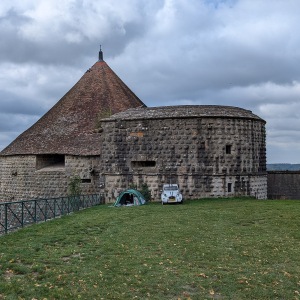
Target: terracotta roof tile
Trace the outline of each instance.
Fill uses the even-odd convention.
[[[0,155],[39,154],[62,154],[85,155],[96,155],[100,154],[100,134],[96,132],[99,125],[99,120],[110,115],[132,108],[146,106],[124,83],[112,70],[104,61],[99,61],[94,64],[70,90],[41,118],[31,127],[14,140],[11,144],[2,151]]]

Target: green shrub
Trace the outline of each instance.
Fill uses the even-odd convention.
[[[77,196],[81,194],[81,180],[80,176],[76,175],[72,177],[71,177],[68,185],[69,193],[70,196]]]
[[[151,201],[151,191],[150,191],[147,183],[142,183],[139,188],[139,191],[144,197],[147,202]]]
[[[139,191],[143,196],[147,202],[151,201],[151,192],[148,186],[148,184],[143,182],[139,187],[137,184],[136,184],[132,182],[133,183],[130,183],[128,188],[130,189],[134,189]]]

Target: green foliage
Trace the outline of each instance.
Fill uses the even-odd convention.
[[[70,177],[70,180],[68,185],[69,193],[70,196],[79,196],[81,193],[81,178],[77,175],[72,176],[74,177]]]
[[[142,183],[138,188],[138,185],[132,182],[132,183],[129,184],[129,189],[134,189],[139,191],[143,196],[147,202],[151,201],[151,192],[149,188],[147,183]]]
[[[132,182],[130,183],[128,188],[131,189],[139,190],[138,189],[138,188],[137,184],[136,184]]]
[[[287,200],[221,199],[204,199],[200,201],[187,201],[182,205],[162,205],[158,203],[122,209],[113,208],[103,205],[82,211],[57,219],[28,227],[0,238],[0,299],[170,299],[243,299],[299,299],[300,291],[300,258],[299,201]]]
[[[142,183],[140,187],[139,186],[139,191],[144,197],[147,202],[151,201],[151,191],[150,191],[147,183]]]
[[[104,110],[98,113],[95,126],[96,130],[102,129],[101,128],[101,120],[105,118],[109,118],[112,114],[112,113],[111,109],[106,109],[108,110]]]

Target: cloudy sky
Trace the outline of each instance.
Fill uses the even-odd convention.
[[[300,0],[96,0],[0,0],[0,150],[36,121],[64,95],[96,61],[100,43],[104,52],[104,59],[132,90],[149,106],[191,104],[208,104],[231,105],[249,109],[267,121],[267,151],[268,163],[300,163]]]

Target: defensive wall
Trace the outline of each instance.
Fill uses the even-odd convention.
[[[268,199],[300,199],[300,171],[268,171]]]
[[[267,184],[265,138],[265,122],[261,119],[242,109],[231,110],[223,107],[213,107],[193,106],[191,107],[173,107],[132,109],[115,115],[102,121],[102,128],[101,181],[106,185],[102,187],[106,197],[110,202],[122,190],[132,184],[139,185],[145,181],[149,186],[153,197],[158,200],[163,183],[178,183],[185,198],[245,196],[253,196],[260,199],[267,199]]]
[[[115,200],[119,192],[133,185],[148,184],[153,200],[159,200],[163,184],[168,183],[178,183],[185,199],[210,197],[253,196],[259,199],[267,199],[266,147],[265,142],[265,121],[255,115],[250,111],[235,107],[201,106],[183,106],[148,108],[143,107],[126,110],[102,120],[94,147],[98,155],[87,155],[51,154],[5,155],[0,156],[1,167],[0,172],[0,181],[1,201],[11,201],[25,199],[61,197],[68,194],[68,186],[74,176],[80,176],[82,194],[102,193],[107,203]]]

